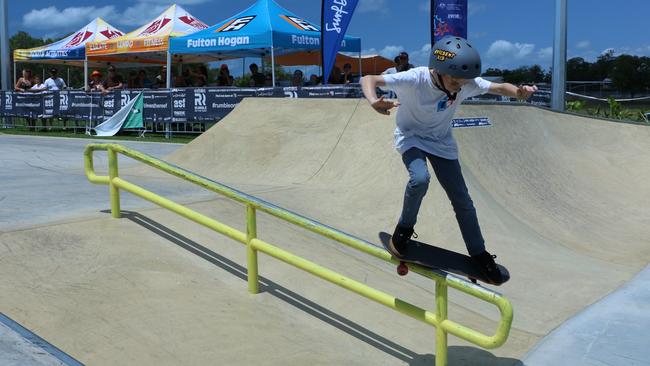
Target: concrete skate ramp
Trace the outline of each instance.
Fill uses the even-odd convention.
[[[494,122],[492,127],[455,130],[465,176],[478,212],[487,245],[511,271],[513,279],[501,289],[513,301],[516,311],[514,327],[536,335],[544,335],[571,316],[616,288],[637,273],[650,259],[650,248],[647,243],[650,232],[650,188],[646,183],[650,177],[650,167],[646,157],[650,147],[650,128],[557,113],[530,106],[494,105],[463,105],[458,116],[487,116]],[[394,116],[382,116],[373,111],[364,100],[338,100],[247,99],[229,116],[194,142],[171,155],[168,160],[201,174],[246,189],[253,181],[277,188],[256,193],[263,198],[374,242],[379,230],[392,230],[399,214],[407,176],[399,156],[392,147]],[[443,191],[433,179],[416,227],[421,240],[461,252],[465,250],[451,207]]]

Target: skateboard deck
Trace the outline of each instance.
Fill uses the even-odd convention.
[[[385,249],[391,253],[400,263],[397,269],[398,274],[405,275],[408,273],[408,263],[414,263],[426,267],[434,269],[438,269],[468,278],[474,282],[479,281],[490,284],[493,284],[474,266],[470,257],[459,253],[413,240],[414,245],[408,247],[402,258],[397,256],[389,248],[389,243],[392,235],[385,232],[380,232],[379,237]],[[509,277],[508,270],[504,267],[497,264],[503,274],[507,274],[504,283],[508,281]]]

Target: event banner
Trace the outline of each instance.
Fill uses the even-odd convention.
[[[459,36],[467,39],[467,19],[468,7],[467,0],[431,0],[431,44],[432,46],[440,39],[447,35]]]
[[[335,62],[336,56],[340,48],[357,4],[359,0],[322,0],[321,43],[322,47],[321,51],[324,76],[323,81],[326,85]]]

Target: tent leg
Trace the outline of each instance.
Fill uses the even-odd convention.
[[[361,51],[359,51],[359,59],[358,57],[359,63],[359,78],[360,80],[363,75],[362,72],[362,62]]]
[[[17,80],[17,67],[15,60],[13,63],[13,82],[14,84]],[[11,83],[8,84],[11,85]],[[13,90],[13,88],[10,89]]]
[[[274,50],[272,46],[271,51],[271,55],[272,73],[272,86],[274,87],[276,86],[275,67]]]
[[[170,52],[167,52],[167,61],[166,80],[166,86],[167,88],[171,88],[171,69],[172,57]]]
[[[89,84],[88,77],[88,61],[87,56],[84,60],[84,75],[83,86],[84,90]]]
[[[67,70],[67,83],[65,84],[70,85],[70,68],[68,65]]]

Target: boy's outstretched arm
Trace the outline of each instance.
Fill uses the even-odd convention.
[[[364,95],[374,109],[378,112],[382,114],[389,115],[392,108],[399,106],[398,102],[384,100],[384,96],[377,97],[376,91],[376,87],[386,85],[383,76],[379,75],[366,75],[361,80],[361,85]]]
[[[531,95],[539,89],[534,85],[531,86],[527,85],[521,85],[518,87],[512,84],[508,83],[495,83],[493,82],[489,89],[489,93],[496,94],[504,96],[513,97],[522,100],[527,100]]]

